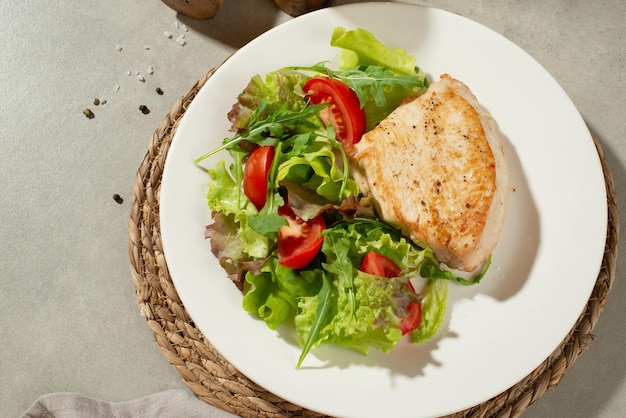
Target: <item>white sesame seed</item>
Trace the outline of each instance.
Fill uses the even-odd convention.
[[[138,75],[137,78],[137,80],[141,82],[145,82],[145,78],[141,75]]]
[[[186,41],[185,41],[184,37],[180,37],[180,35],[176,40],[176,42],[180,44],[181,46],[185,46],[186,45]]]
[[[148,67],[148,72],[150,75],[154,74],[154,68],[151,66]]]
[[[144,45],[143,48],[145,50],[149,50],[150,48],[150,46],[148,45]]]
[[[122,51],[122,49],[123,49],[121,45],[119,45],[119,44],[115,46],[115,49],[118,51]]]
[[[163,34],[166,38],[170,39],[174,38],[173,37],[172,33],[168,31],[164,31]]]

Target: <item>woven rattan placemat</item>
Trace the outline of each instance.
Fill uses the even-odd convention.
[[[215,68],[199,80],[185,96],[181,97],[171,109],[153,135],[147,152],[137,172],[134,186],[129,223],[129,255],[139,308],[167,360],[179,374],[194,394],[206,402],[228,412],[244,417],[322,417],[317,413],[303,408],[286,401],[257,385],[230,365],[202,334],[187,313],[172,282],[164,257],[159,222],[159,195],[163,170],[173,136],[180,120],[198,92],[215,71]],[[469,417],[475,418],[490,417],[506,418],[520,416],[527,407],[541,398],[546,391],[557,386],[564,374],[586,347],[604,306],[614,278],[617,244],[619,229],[617,206],[612,177],[607,167],[600,146],[596,143],[603,167],[608,197],[608,230],[604,258],[595,286],[584,310],[570,332],[555,351],[538,367],[510,389],[483,403],[449,416],[454,418]]]

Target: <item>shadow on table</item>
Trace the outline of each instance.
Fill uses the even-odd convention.
[[[238,49],[283,21],[289,20],[288,16],[275,6],[273,0],[225,0],[218,13],[214,18],[203,20],[193,19],[178,13],[177,18],[183,23],[194,30],[233,48]],[[336,0],[331,2],[331,6],[361,2],[358,0]],[[372,1],[384,1],[382,0],[368,0]]]
[[[239,0],[233,1],[226,0],[215,17],[205,20],[192,19],[179,13],[176,17],[184,24],[198,32],[233,48],[238,49],[274,26],[280,11],[277,8],[258,3],[273,3],[273,0]]]

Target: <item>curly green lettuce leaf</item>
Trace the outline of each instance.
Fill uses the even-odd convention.
[[[337,141],[327,136],[315,134],[310,136],[310,140],[303,147],[301,143],[295,142],[299,147],[293,147],[291,152],[287,153],[279,165],[277,175],[277,182],[287,180],[301,185],[312,190],[329,201],[339,203],[352,195],[357,196],[360,192],[355,180],[348,176],[348,172],[341,169],[337,163],[337,153],[343,151]],[[302,135],[295,138],[303,138]]]
[[[428,87],[428,81],[425,73],[416,65],[414,56],[409,54],[402,48],[390,48],[385,45],[370,32],[360,28],[348,30],[342,27],[336,27],[333,32],[330,44],[341,49],[340,62],[340,71],[335,75],[357,92],[366,114],[367,129],[370,130],[386,117],[408,97],[419,95],[424,93]]]
[[[430,281],[423,291],[422,308],[422,320],[419,327],[415,330],[411,332],[411,339],[413,343],[422,343],[428,341],[436,334],[442,323],[445,315],[448,293],[448,280],[435,279]]]
[[[323,344],[334,344],[365,354],[372,348],[387,352],[391,350],[403,336],[397,325],[407,313],[408,304],[420,298],[410,290],[407,276],[392,279],[379,277],[362,272],[358,268],[365,254],[374,248],[391,255],[410,270],[421,262],[423,258],[418,250],[407,242],[389,233],[381,222],[358,219],[353,222],[341,222],[325,231],[322,251],[326,262],[322,264],[329,281],[329,289],[320,294],[301,298],[299,305],[299,312],[295,318],[296,329],[300,342],[305,348],[300,360],[313,348]]]
[[[353,283],[355,292],[353,301],[342,282],[338,280],[330,281],[331,293],[323,299],[317,296],[302,298],[299,306],[300,312],[295,318],[296,329],[301,343],[309,349],[324,344],[332,344],[354,350],[366,356],[371,348],[387,352],[391,351],[402,337],[402,333],[398,327],[402,317],[406,315],[406,306],[414,295],[409,289],[405,280],[382,278],[355,270]],[[327,310],[326,321],[319,321],[320,304],[324,304],[322,311]],[[319,327],[314,340],[308,338],[314,325]]]
[[[249,199],[242,192],[238,182],[233,177],[227,168],[225,161],[220,161],[208,171],[211,180],[208,185],[207,198],[208,205],[213,211],[217,211],[227,216],[231,216],[233,220],[238,226],[236,233],[243,252],[253,258],[264,258],[268,256],[269,246],[269,240],[266,236],[252,228],[249,223],[249,219],[257,214],[257,210]]]
[[[206,196],[209,207],[216,211],[223,212],[229,214],[235,214],[241,212],[253,213],[253,206],[243,193],[239,186],[239,182],[234,178],[230,171],[226,166],[226,161],[222,160],[213,166],[208,172],[211,181],[209,182]]]
[[[245,280],[249,286],[243,298],[242,303],[244,310],[264,320],[267,326],[272,329],[276,328],[294,315],[297,309],[298,303],[301,298],[317,294],[321,285],[318,277],[308,271],[300,272],[281,265],[276,258],[269,258],[263,266],[259,274],[253,274],[249,272],[245,275]]]
[[[337,47],[342,48],[341,63],[341,69],[343,70],[361,65],[371,65],[385,67],[399,75],[412,75],[416,73],[415,66],[415,58],[411,55],[401,48],[390,48],[386,46],[370,32],[364,29],[359,28],[352,30],[347,30],[342,27],[336,27],[331,36],[330,45]]]
[[[249,83],[238,97],[238,99],[229,113],[228,117],[232,124],[234,131],[246,129],[249,125],[252,118],[255,112],[260,106],[261,102],[266,102],[262,113],[255,116],[261,119],[276,112],[282,106],[286,104],[288,108],[295,111],[303,109],[306,105],[306,101],[300,87],[304,83],[305,75],[301,73],[284,71],[280,70],[267,74],[264,80],[259,74],[252,77]]]
[[[394,261],[401,269],[404,276],[416,276],[424,262],[429,250],[425,248],[418,247],[415,243],[404,236],[397,230],[385,223],[373,218],[356,217],[353,221],[339,222],[328,234],[346,234],[344,240],[349,241],[351,249],[349,256],[352,262],[358,266],[362,260],[362,257],[370,251],[375,251]]]

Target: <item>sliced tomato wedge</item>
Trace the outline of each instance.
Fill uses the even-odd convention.
[[[364,258],[360,269],[361,271],[374,275],[382,277],[391,278],[400,276],[401,270],[392,260],[385,256],[374,251],[369,251]]]
[[[420,302],[410,302],[408,305],[408,315],[400,321],[399,327],[402,332],[402,336],[418,328],[421,323],[422,317],[422,308]]]
[[[269,171],[275,154],[274,147],[270,146],[261,146],[253,150],[248,157],[244,168],[243,187],[245,195],[249,198],[258,210],[261,210],[265,204],[267,195],[267,188]]]
[[[359,99],[356,93],[344,83],[337,79],[325,77],[314,77],[307,81],[303,87],[304,91],[309,97],[310,103],[314,104],[327,103],[331,104],[319,114],[326,125],[331,124],[335,130],[337,137],[347,151],[360,140],[366,129],[366,118],[364,110],[361,108]]]
[[[326,227],[324,219],[321,214],[309,221],[305,221],[296,215],[290,207],[286,204],[279,208],[278,213],[287,219],[290,225],[281,227],[278,232],[278,239],[277,243],[278,251],[278,260],[280,264],[293,269],[302,269],[312,262],[320,250],[323,243],[323,237],[321,234]]]

